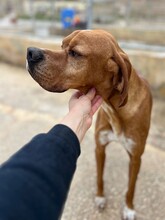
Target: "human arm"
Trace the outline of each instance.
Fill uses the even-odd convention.
[[[80,147],[79,143],[86,131],[90,127],[92,120],[92,116],[98,107],[101,100],[99,102],[95,98],[95,91],[93,91],[91,97],[84,100],[84,94],[80,99],[80,94],[72,96],[70,103],[70,109],[68,114],[62,121],[62,123],[52,128],[48,133],[35,136],[32,140],[0,167],[0,219],[5,220],[15,220],[19,219],[28,220],[46,220],[44,219],[54,220],[59,219],[61,215],[67,196],[71,181],[76,168],[77,159],[80,153]],[[78,128],[84,129],[82,133]],[[81,122],[81,126],[79,126],[79,122]]]
[[[55,220],[60,218],[63,208],[74,172],[75,172],[77,159],[80,153],[80,148],[78,139],[71,129],[63,125],[57,125],[45,134],[40,134],[36,136],[5,163],[0,167],[0,219],[5,220],[15,220],[19,219],[28,220],[46,220],[44,219]]]

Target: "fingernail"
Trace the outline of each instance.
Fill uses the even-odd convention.
[[[90,92],[96,92],[96,89],[94,87],[90,89]]]

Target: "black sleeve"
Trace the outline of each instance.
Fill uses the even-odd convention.
[[[36,136],[27,144],[0,167],[0,220],[56,220],[60,218],[67,196],[72,178],[76,168],[76,163],[77,159],[80,154],[80,146],[77,137],[71,129],[61,124],[54,126],[47,134],[40,134]]]

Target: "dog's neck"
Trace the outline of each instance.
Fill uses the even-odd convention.
[[[134,69],[133,68],[128,84],[128,96],[125,103],[126,104],[121,107],[119,107],[120,101],[121,99],[120,94],[118,91],[112,90],[110,97],[105,96],[101,94],[100,94],[103,98],[106,103],[114,108],[116,111],[121,113],[122,112],[126,113],[131,107],[132,111],[134,109],[133,113],[138,108],[136,105],[136,103],[140,103],[141,102],[136,102],[136,100],[141,100],[145,98],[145,91],[144,80],[138,75]],[[135,84],[136,82],[136,86],[134,86]]]
[[[134,94],[138,91],[134,91],[138,89],[140,90],[141,89],[133,86],[135,81],[136,81],[139,86],[141,85],[141,80],[137,74],[136,73],[134,69],[133,68],[128,82],[128,96],[125,101],[123,106],[121,107],[119,107],[121,100],[121,95],[119,91],[115,88],[112,87],[112,85],[108,85],[107,83],[108,81],[106,78],[105,81],[103,83],[98,85],[99,86],[95,88],[97,89],[99,95],[101,95],[104,101],[111,106],[113,106],[115,110],[119,110],[125,107],[128,100],[129,98],[129,102],[133,101],[134,97],[131,96],[131,94]]]
[[[108,105],[113,106],[114,106],[115,109],[118,108],[120,101],[120,95],[119,91],[118,91],[114,88],[110,87],[112,86],[107,86],[107,88],[104,84],[104,83],[100,84],[96,87],[97,92],[103,99]]]
[[[112,87],[113,86],[108,83],[111,80],[107,77],[105,77],[104,81],[100,82],[96,85],[88,85],[82,86],[78,88],[77,89],[86,94],[89,89],[93,87],[95,87],[97,92],[97,94],[99,94],[107,104],[108,105],[113,106],[113,108],[117,111],[119,111],[123,109],[128,105],[126,104],[121,107],[119,107],[121,99],[121,97],[119,91]],[[132,94],[137,94],[137,89],[140,96],[142,83],[141,85],[141,79],[136,73],[134,69],[132,69],[131,75],[129,79],[128,86],[128,97],[129,103],[134,103],[135,96],[133,95],[132,97]],[[134,87],[134,83],[136,80],[136,87]],[[138,95],[138,99],[140,98]],[[126,101],[127,103],[127,100]]]

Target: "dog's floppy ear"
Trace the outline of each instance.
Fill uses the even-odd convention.
[[[77,35],[80,31],[81,30],[77,30],[73,32],[72,33],[65,37],[62,43],[62,47],[64,47],[69,43],[71,39]]]
[[[119,107],[121,107],[125,105],[127,101],[128,95],[128,83],[130,76],[132,68],[132,67],[127,55],[122,51],[118,45],[114,45],[114,42],[113,45],[113,59],[119,67],[119,71],[117,75],[114,75],[113,84],[116,90],[118,90],[120,94],[120,100]]]

